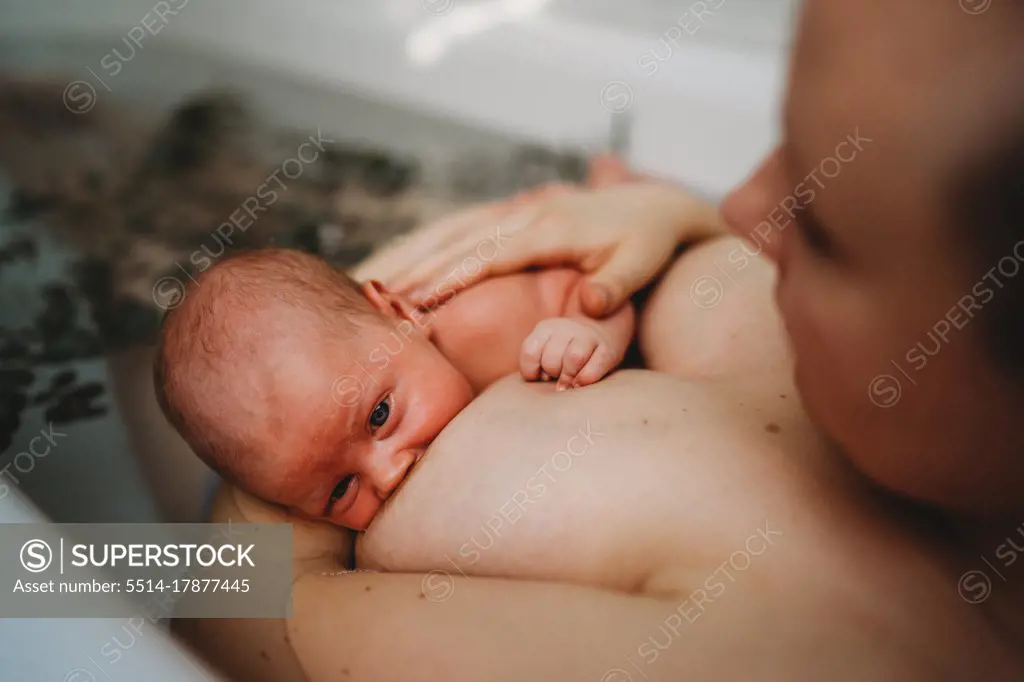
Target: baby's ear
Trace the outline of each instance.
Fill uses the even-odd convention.
[[[363,285],[363,293],[374,308],[387,317],[394,318],[404,321],[405,326],[412,325],[410,329],[415,329],[431,338],[432,330],[427,319],[431,315],[411,304],[405,297],[387,290],[383,284],[375,280],[371,280]]]
[[[382,283],[376,280],[371,280],[362,285],[362,293],[374,308],[379,312],[387,316],[394,316],[395,312],[393,308],[393,303],[396,299],[395,295],[386,289]]]

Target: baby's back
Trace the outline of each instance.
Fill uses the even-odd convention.
[[[434,342],[444,355],[468,378],[475,389],[480,390],[505,375],[517,372],[521,345],[541,320],[576,312],[578,308],[576,289],[583,277],[577,270],[557,268],[491,278],[463,291],[437,310],[429,325],[435,333]]]

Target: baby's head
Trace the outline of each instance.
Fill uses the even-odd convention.
[[[287,506],[298,514],[363,531],[443,427],[473,399],[468,381],[435,348],[417,310],[376,283],[361,286],[319,259],[296,251],[273,249],[242,254],[219,262],[190,287],[180,305],[165,316],[154,372],[158,399],[169,420],[197,454],[226,479],[260,497]]]

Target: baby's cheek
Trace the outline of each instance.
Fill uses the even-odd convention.
[[[446,387],[444,397],[444,408],[437,416],[437,422],[434,433],[435,436],[460,412],[475,398],[475,393],[466,377],[453,368],[451,378]]]

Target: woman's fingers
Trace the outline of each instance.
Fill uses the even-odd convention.
[[[553,265],[573,261],[571,251],[563,246],[563,236],[547,229],[545,215],[534,206],[514,214],[488,230],[481,230],[424,261],[411,275],[403,279],[399,291],[407,296],[415,304],[420,305],[437,296],[438,291],[443,290],[450,295],[492,276],[517,272],[531,266]]]
[[[517,208],[527,205],[531,203],[536,203],[577,192],[579,188],[567,183],[558,182],[522,191],[518,194],[513,196],[509,201],[510,205]]]
[[[610,185],[587,191],[571,191],[556,186],[463,214],[439,226],[433,226],[423,241],[416,242],[419,250],[409,249],[391,264],[402,267],[387,284],[417,305],[434,304],[488,277],[519,271],[531,266],[572,265],[588,276],[580,294],[585,313],[600,318],[617,310],[630,295],[644,286],[669,260],[677,244],[685,240],[694,241],[723,232],[716,209],[674,187],[652,182],[622,182],[626,170],[616,159],[595,160],[594,183]]]
[[[481,225],[493,222],[508,211],[507,202],[501,201],[471,207],[445,216],[420,226],[411,233],[390,243],[354,268],[351,274],[355,279],[363,281],[376,278],[396,290],[401,280],[426,257],[447,247]]]
[[[588,164],[587,187],[594,189],[602,188],[644,181],[649,181],[655,179],[651,176],[635,172],[619,157],[613,154],[598,154],[590,157]]]
[[[481,236],[485,228],[478,228],[468,234],[462,235],[456,242],[435,249],[431,253],[422,255],[415,264],[411,264],[404,272],[396,277],[389,285],[396,291],[402,293],[422,288],[433,282],[442,280],[455,266],[448,265],[466,259],[466,253],[481,247],[487,239],[486,235]]]
[[[509,234],[529,224],[542,203],[574,192],[570,185],[553,184],[523,192],[509,199],[464,211],[443,222],[452,222],[456,227],[446,229],[444,242],[435,238],[428,249],[421,249],[388,284],[396,291],[407,293],[424,288],[436,287],[454,269],[458,269],[463,261],[472,267],[474,252],[478,260],[490,261],[496,251],[502,248]],[[483,277],[473,276],[472,281],[479,281]]]
[[[591,157],[588,162],[587,186],[591,188],[599,188],[617,185],[633,181],[636,177],[619,157],[611,154],[598,154]]]
[[[481,243],[487,239],[488,231],[500,225],[504,233],[512,232],[511,225],[502,221],[512,215],[520,217],[530,210],[543,206],[556,209],[560,206],[564,214],[581,213],[590,202],[585,199],[580,202],[581,188],[563,183],[554,183],[525,191],[508,199],[470,207],[420,226],[410,234],[386,245],[354,268],[351,273],[358,280],[379,279],[396,291],[408,291],[436,285]],[[643,177],[633,174],[621,160],[611,155],[597,155],[590,160],[587,185],[592,189],[632,183]],[[549,226],[562,233],[563,241],[567,236],[567,225],[558,225],[559,219],[547,220]],[[488,268],[488,272],[502,269],[502,260]],[[479,281],[483,277],[476,276],[472,281]],[[554,217],[554,211],[548,210],[549,216]]]
[[[456,240],[423,257],[392,284],[395,290],[408,295],[423,291],[436,289],[449,279],[460,289],[464,288],[459,282],[475,282],[485,277],[484,270],[493,261],[500,256],[510,241],[510,228],[513,221],[508,220],[508,211],[492,220],[479,221],[471,230],[467,230]],[[527,222],[536,210],[532,208],[518,213]]]
[[[640,243],[637,239],[630,242],[618,245],[603,264],[593,268],[586,268],[592,272],[586,279],[581,291],[581,304],[585,313],[590,316],[598,318],[603,317],[615,311],[635,292],[644,286],[651,279],[651,274],[661,269],[669,260],[673,251],[672,244]]]

